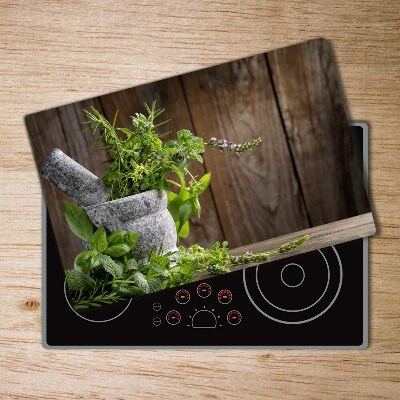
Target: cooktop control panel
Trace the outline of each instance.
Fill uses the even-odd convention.
[[[224,326],[237,326],[241,322],[243,317],[240,309],[240,305],[235,306],[233,291],[228,288],[213,288],[211,282],[200,282],[194,290],[178,289],[165,300],[161,301],[156,300],[152,305],[153,318],[152,323],[155,327],[166,326],[181,328],[208,329],[216,328]]]

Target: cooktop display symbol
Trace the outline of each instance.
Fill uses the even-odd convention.
[[[205,308],[205,306],[200,310],[195,309],[195,313],[193,315],[188,317],[191,319],[192,324],[187,326],[191,326],[194,328],[216,328],[217,326],[223,326],[220,324],[218,324],[218,318],[219,320],[220,316],[215,315],[215,310],[213,309],[209,310]]]
[[[154,317],[153,320],[153,325],[156,326],[160,326],[161,324],[161,318],[157,317]]]
[[[243,279],[245,290],[249,299],[255,308],[266,317],[274,321],[284,324],[300,324],[307,323],[320,317],[333,307],[341,289],[343,278],[343,271],[340,257],[335,247],[331,246],[320,250],[303,254],[296,256],[296,262],[288,263],[285,259],[281,260],[280,265],[272,267],[267,263],[257,267],[243,270]]]
[[[185,304],[189,302],[190,298],[190,294],[187,290],[183,289],[182,289],[178,291],[175,296],[176,301],[180,304]]]
[[[207,283],[202,283],[198,285],[197,289],[197,293],[200,297],[205,298],[206,298],[210,295],[212,290],[211,291],[211,286]]]
[[[222,304],[228,304],[231,302],[232,298],[232,294],[229,290],[225,289],[224,289],[220,291],[219,290],[218,297],[218,301]]]
[[[236,310],[231,310],[227,315],[227,321],[232,325],[237,325],[241,322],[242,318],[242,316],[240,312]]]
[[[166,318],[167,322],[171,325],[177,325],[181,320],[181,316],[179,312],[175,310],[171,310],[166,314]]]

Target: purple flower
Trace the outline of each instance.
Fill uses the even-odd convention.
[[[221,149],[225,149],[228,145],[228,144],[227,140],[224,139],[221,144],[221,146],[220,144]]]
[[[209,141],[211,143],[216,142],[217,141],[216,137],[211,137]]]
[[[238,146],[236,144],[232,143],[230,143],[229,146],[229,150],[233,151]]]
[[[253,253],[251,251],[247,251],[246,250],[245,255],[249,256]]]

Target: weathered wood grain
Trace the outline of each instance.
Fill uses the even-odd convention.
[[[286,253],[272,254],[268,261],[289,257],[330,246],[333,244],[338,244],[362,238],[374,234],[376,230],[373,218],[372,213],[367,213],[339,221],[310,228],[294,233],[292,233],[233,249],[230,252],[231,255],[239,255],[246,251],[250,251],[256,253],[272,251],[277,249],[282,245],[295,240],[305,235],[309,235],[309,239],[300,246]],[[230,267],[231,272],[251,267],[260,264],[259,262],[254,262]],[[195,280],[201,280],[211,276],[211,275],[205,272],[197,275]]]
[[[103,163],[108,157],[104,154],[93,152],[92,139],[89,135],[83,134],[84,126],[82,122],[85,118],[82,109],[92,106],[101,107],[96,98],[79,103],[71,104],[61,107],[29,115],[25,119],[30,136],[32,149],[35,157],[37,168],[40,169],[45,160],[54,148],[58,148],[96,175],[100,176],[106,171]],[[58,246],[60,250],[60,255],[64,269],[71,268],[75,257],[82,249],[82,245],[80,241],[70,230],[64,216],[63,202],[67,201],[76,203],[76,201],[65,194],[44,178],[39,178],[41,182],[54,229]]]
[[[60,148],[68,154],[70,154],[70,149],[66,143],[62,124],[57,109],[53,109],[41,113],[39,119],[34,115],[29,115],[26,119],[26,123],[28,128],[31,133],[31,143],[37,166],[39,170],[53,148]],[[70,230],[64,217],[63,202],[73,200],[52,184],[43,178],[39,178],[41,181],[44,196],[50,199],[49,206],[49,210],[50,216],[57,234],[57,242],[59,249],[62,262],[65,269],[69,268],[73,265],[74,255],[78,254],[82,248],[81,242]]]
[[[263,138],[263,143],[251,152],[243,154],[239,157],[234,154],[222,154],[218,151],[208,150],[204,156],[207,167],[212,173],[211,189],[214,196],[225,235],[231,247],[235,247],[296,231],[309,227],[308,221],[300,191],[295,178],[293,167],[264,57],[260,55],[192,73],[183,75],[182,79],[194,125],[196,134],[208,140],[211,136],[222,137],[238,144],[259,137]]]
[[[0,46],[0,113],[2,124],[0,139],[0,221],[0,362],[1,378],[0,397],[6,399],[119,399],[140,398],[289,399],[398,399],[400,366],[399,235],[400,162],[398,77],[399,73],[399,2],[394,0],[385,1],[369,0],[355,3],[343,0],[307,2],[292,0],[284,2],[247,1],[191,1],[115,2],[32,2],[1,2]],[[374,216],[378,223],[378,233],[370,241],[370,347],[361,351],[308,350],[279,351],[263,350],[170,350],[136,351],[100,350],[48,351],[41,347],[41,189],[23,118],[26,114],[173,75],[262,52],[320,36],[329,38],[334,47],[352,120],[367,120],[370,124],[370,194]]]
[[[358,161],[352,141],[342,98],[336,78],[337,74],[329,43],[324,38],[295,46],[286,47],[266,54],[269,64],[285,129],[301,187],[312,226],[333,222],[342,219],[369,212],[370,209],[358,165]]]
[[[370,211],[352,143],[343,104],[337,83],[329,46],[325,40],[320,39],[313,42],[274,51],[271,56],[262,54],[222,65],[116,92],[88,101],[56,108],[61,125],[61,133],[46,127],[47,114],[33,114],[37,125],[42,125],[41,131],[34,131],[28,126],[36,154],[39,150],[38,139],[48,155],[53,148],[45,144],[55,141],[48,136],[57,136],[64,139],[61,149],[97,175],[102,176],[106,168],[102,163],[107,157],[104,152],[94,152],[91,135],[82,135],[84,116],[83,109],[95,105],[111,122],[118,110],[118,126],[131,127],[131,116],[137,112],[146,113],[145,106],[157,101],[158,107],[166,108],[165,119],[171,119],[168,129],[174,132],[182,128],[188,128],[206,140],[213,135],[226,138],[235,143],[242,143],[260,136],[264,142],[252,152],[240,156],[208,150],[204,157],[205,163],[192,162],[194,176],[202,176],[207,170],[213,173],[210,190],[202,197],[202,219],[195,218],[190,237],[180,242],[186,245],[197,242],[206,247],[217,241],[228,240],[232,248],[245,245],[361,214]],[[71,265],[77,242],[72,233],[65,233],[65,222],[60,203],[53,199],[54,190],[45,193],[58,243],[62,243],[61,254],[64,266]],[[74,251],[65,255],[68,248]]]

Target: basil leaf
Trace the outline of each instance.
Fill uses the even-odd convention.
[[[211,180],[211,174],[210,172],[206,174],[202,176],[203,177],[199,180],[195,186],[195,191],[197,196],[200,195],[205,192],[209,185]]]
[[[70,228],[73,233],[80,238],[85,241],[89,242],[93,234],[93,225],[91,221],[85,212],[79,207],[71,203],[64,202],[64,211],[65,217]]]
[[[107,241],[108,239],[108,245],[111,246],[124,243],[124,239],[126,235],[129,232],[122,230],[120,231],[118,231],[114,232],[108,236]]]
[[[179,237],[182,238],[186,238],[189,234],[189,221],[186,221],[183,225],[178,234]]]
[[[125,242],[130,248],[130,250],[134,248],[138,240],[140,235],[136,233],[132,232],[127,232],[127,233],[124,240],[125,240]]]
[[[120,278],[123,274],[123,270],[122,266],[116,263],[112,258],[107,255],[103,254],[99,254],[97,257],[102,267],[115,278]]]
[[[124,243],[120,244],[117,244],[109,247],[103,251],[103,253],[111,257],[116,258],[124,255],[128,253],[131,249],[132,248],[128,245]]]
[[[187,221],[194,215],[195,211],[192,203],[188,201],[189,202],[184,202],[179,208],[179,224],[178,233],[181,230],[185,222]]]
[[[99,265],[99,263],[96,257],[93,253],[93,252],[89,250],[90,251],[85,251],[79,254],[75,257],[74,264],[74,269],[75,269],[83,273],[87,273],[88,272],[93,268]]]
[[[91,278],[85,274],[77,270],[68,270],[65,272],[66,280],[69,289],[72,291],[80,291],[81,289],[84,291],[88,291],[92,290],[95,286],[95,281]]]
[[[105,227],[99,227],[92,236],[90,240],[90,244],[92,249],[97,251],[102,252],[107,248],[107,241],[106,232],[104,228]]]
[[[172,216],[174,220],[175,221],[179,221],[179,208],[182,204],[182,200],[176,194],[172,192],[168,192],[168,209]]]
[[[139,234],[122,230],[121,231],[117,231],[108,236],[107,241],[108,239],[108,244],[109,248],[116,245],[120,245],[124,244],[128,246],[129,246],[129,250],[126,251],[126,252],[132,249],[136,244],[138,240],[139,236]],[[107,252],[104,253],[108,254]]]

